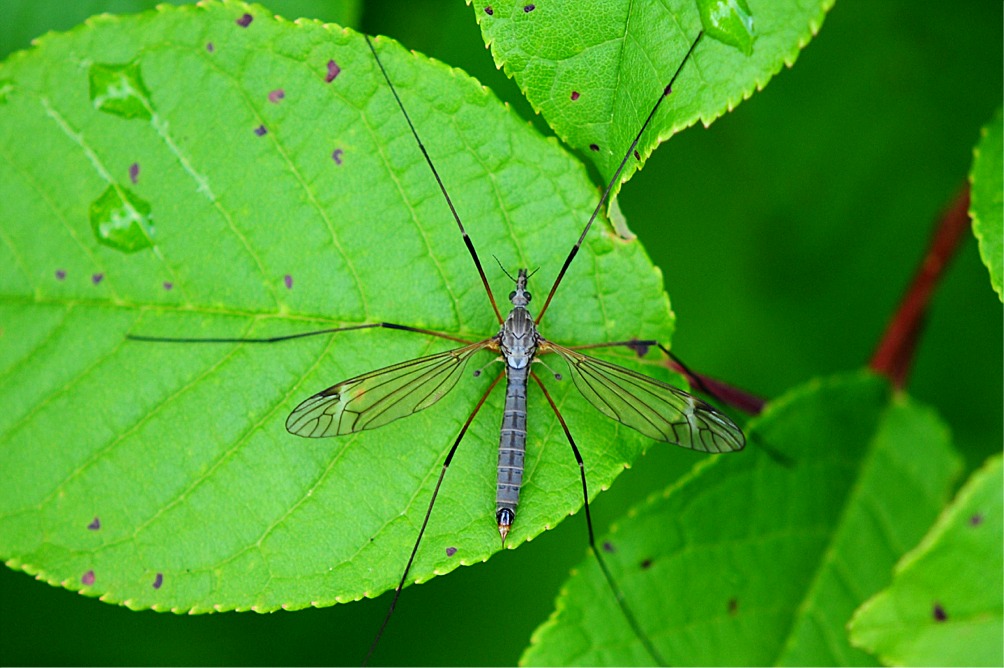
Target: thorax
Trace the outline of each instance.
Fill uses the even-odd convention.
[[[503,324],[498,336],[501,353],[508,367],[520,369],[529,367],[535,355],[539,338],[533,318],[527,309],[521,306],[515,306],[510,312]]]

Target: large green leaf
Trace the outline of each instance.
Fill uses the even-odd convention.
[[[0,67],[0,265],[0,395],[5,407],[0,423],[0,554],[7,564],[55,584],[137,608],[184,611],[295,608],[374,595],[394,586],[406,561],[445,454],[497,366],[478,379],[466,373],[451,396],[431,409],[374,431],[336,439],[304,440],[284,431],[285,416],[307,396],[347,377],[451,346],[450,341],[374,329],[273,345],[140,343],[125,335],[259,336],[382,321],[411,324],[473,338],[491,336],[498,326],[448,209],[361,35],[334,26],[278,20],[261,8],[230,2],[158,10],[132,18],[100,17],[65,35],[50,35]],[[550,283],[598,197],[582,166],[552,140],[543,139],[469,77],[379,38],[377,48],[465,220],[502,302],[511,285],[490,255],[509,268],[542,268],[532,281],[539,296]],[[568,343],[670,336],[673,320],[660,277],[638,244],[617,239],[603,223],[593,230],[543,323],[545,336]],[[486,558],[501,548],[493,519],[493,492],[501,397],[498,392],[485,405],[454,461],[411,575],[418,581]],[[506,546],[515,547],[581,506],[578,472],[563,435],[542,397],[531,389],[530,447],[521,510]],[[601,416],[562,382],[553,391],[588,461],[593,491],[607,486],[650,442]],[[468,371],[491,362],[486,353]]]
[[[973,222],[973,231],[979,242],[981,258],[989,270],[991,285],[1004,302],[1004,288],[1001,283],[1004,272],[1004,185],[1001,180],[1004,175],[1004,113],[999,107],[996,116],[982,130],[981,140],[974,150],[974,161],[970,172],[971,196],[970,216]]]
[[[1000,666],[1004,661],[1004,555],[1004,513],[1002,509],[1002,459],[999,454],[973,475],[919,545],[897,564],[892,585],[868,601],[857,611],[849,626],[852,642],[879,656],[886,665],[975,665]]]
[[[860,602],[888,583],[892,565],[920,537],[943,504],[960,466],[945,427],[933,412],[902,396],[890,396],[885,382],[867,374],[856,374],[809,384],[776,401],[750,428],[751,445],[743,456],[716,459],[628,514],[602,541],[603,554],[646,633],[669,665],[870,665],[874,659],[849,645],[843,627]],[[551,619],[538,629],[522,660],[531,665],[628,665],[652,662],[622,616],[592,556],[588,555],[564,586]],[[761,441],[791,460],[785,465],[756,447]]]
[[[563,0],[538,4],[476,0],[473,7],[486,44],[490,46],[496,64],[517,82],[527,98],[563,141],[589,155],[605,179],[610,179],[639,129],[702,27],[700,11],[694,0],[671,0],[667,2],[632,2],[628,0]],[[832,0],[750,2],[756,36],[751,57],[720,41],[703,39],[638,147],[639,161],[629,161],[621,180],[625,182],[659,144],[676,132],[699,121],[707,125],[764,86],[786,64],[790,66],[821,25]]]
[[[67,30],[93,15],[101,13],[124,14],[152,9],[158,4],[195,4],[194,0],[75,0],[71,3],[60,0],[4,0],[4,21],[0,23],[0,58],[5,57],[14,50],[27,48],[32,39],[50,30]],[[305,17],[352,26],[356,25],[360,13],[359,0],[269,0],[268,8],[278,14],[290,19]]]

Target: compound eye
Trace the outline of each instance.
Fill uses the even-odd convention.
[[[526,300],[529,303],[531,301],[532,297],[531,293],[524,291],[524,293]]]
[[[509,293],[509,298],[508,296],[509,301],[512,301],[514,298],[517,292],[513,291]]]

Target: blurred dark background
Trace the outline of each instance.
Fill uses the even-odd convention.
[[[922,257],[937,217],[964,184],[980,129],[1002,100],[1002,4],[995,1],[951,3],[838,1],[816,39],[768,87],[708,129],[692,128],[662,146],[622,192],[621,209],[663,273],[679,322],[672,348],[693,367],[769,398],[816,377],[864,366]],[[22,573],[1,569],[0,664],[358,664],[386,610],[388,597],[319,610],[261,615],[251,613],[192,616],[130,611],[33,581]],[[534,628],[548,616],[562,580],[585,553],[584,520],[577,516],[521,548],[406,591],[374,663],[495,665],[515,663]],[[938,288],[917,353],[909,393],[934,407],[951,428],[969,471],[1002,445],[1002,311],[970,235]],[[385,0],[362,7],[307,0],[282,0],[269,6],[289,19],[301,15],[347,23],[371,34],[383,34],[476,76],[528,119],[534,115],[514,84],[495,68],[468,6],[443,0]],[[136,11],[154,4],[137,0],[59,2],[3,0],[0,57],[27,46],[30,39],[49,29],[66,29],[101,11]],[[600,529],[635,502],[664,487],[696,460],[677,448],[656,446],[594,504]]]

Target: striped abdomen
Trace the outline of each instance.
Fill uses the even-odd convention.
[[[505,405],[501,427],[497,483],[497,518],[500,532],[504,541],[514,518],[523,476],[526,438],[527,403],[526,398],[529,368],[508,366]]]

